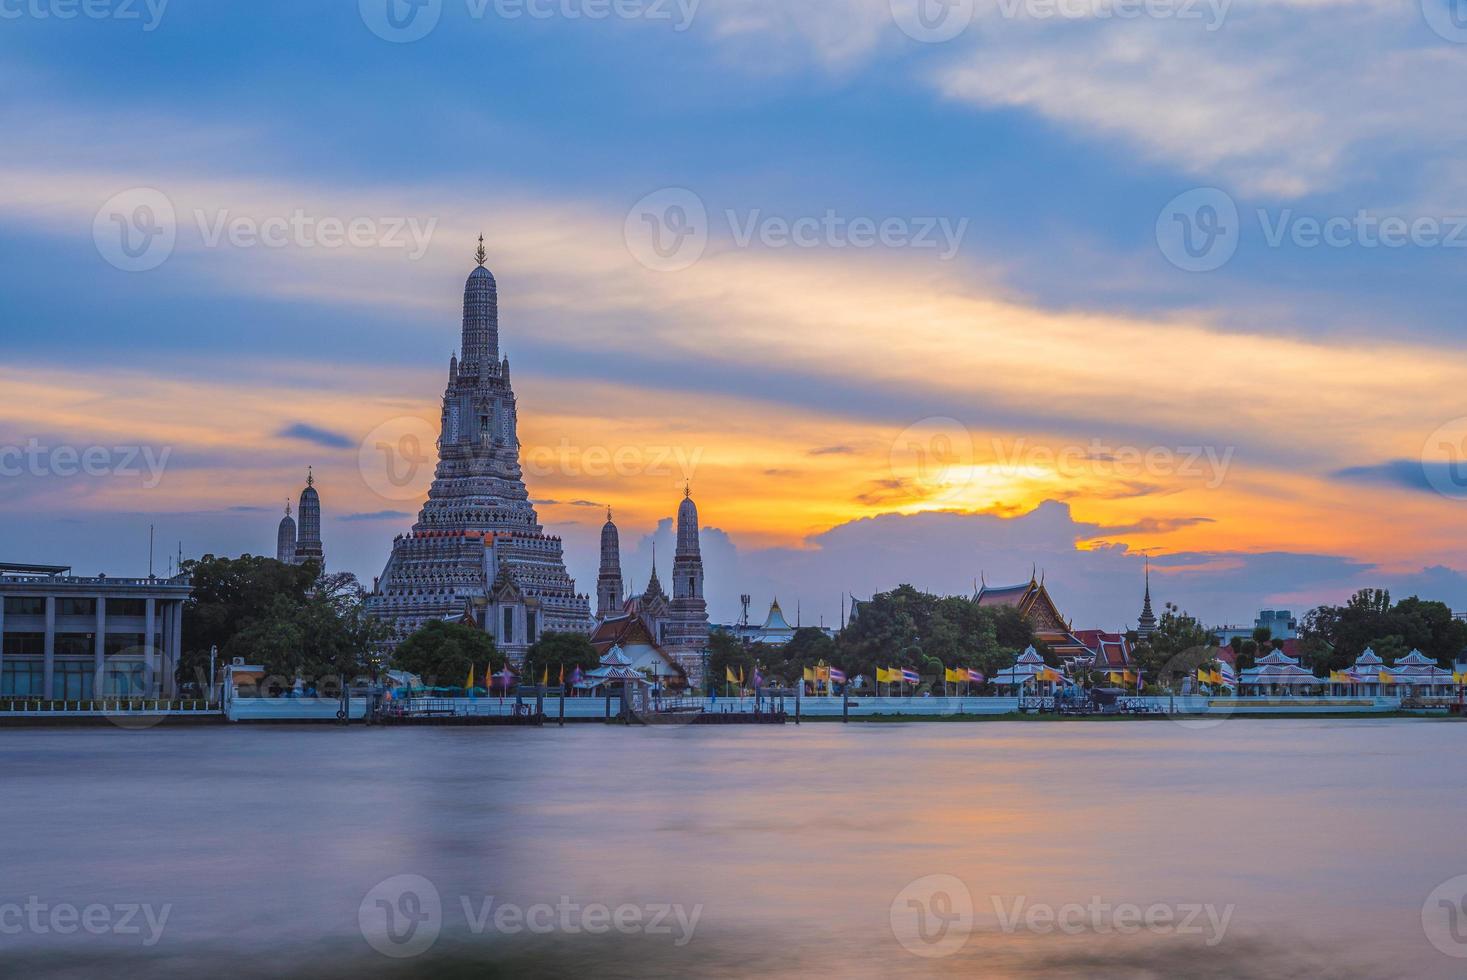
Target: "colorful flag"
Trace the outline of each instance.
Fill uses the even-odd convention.
[[[541,686],[548,686],[548,664],[542,670],[542,677],[540,682]]]
[[[803,669],[803,680],[812,683],[816,681],[816,676],[814,668],[807,667]]]
[[[764,683],[764,679],[760,671],[756,665],[754,669],[752,683],[754,688],[757,690],[762,688]]]
[[[469,668],[468,676],[465,686],[465,691],[472,691],[474,687],[475,672],[472,663]]]
[[[981,672],[970,668],[966,670],[966,680],[971,683],[984,683],[986,679],[985,675]]]
[[[574,685],[580,684],[583,680],[583,674],[581,669],[578,665],[573,670],[570,680],[571,684]]]
[[[1236,686],[1236,673],[1234,667],[1225,661],[1220,663],[1220,675],[1223,679],[1223,685],[1231,687]]]
[[[559,684],[563,687],[565,683],[565,673],[564,664],[562,663],[560,667],[559,674]]]
[[[832,667],[828,669],[829,678],[832,682],[839,683],[845,683],[847,678],[843,670]]]
[[[907,668],[901,668],[901,680],[906,683],[916,684],[920,682],[920,675],[915,669]]]
[[[726,666],[726,681],[731,684],[739,683],[739,678],[734,673],[732,667]]]

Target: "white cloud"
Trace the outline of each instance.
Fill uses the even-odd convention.
[[[745,50],[758,34],[786,48],[803,43],[816,64],[844,68],[887,51],[912,58],[913,70],[943,96],[982,108],[1022,109],[1050,121],[1082,139],[1107,141],[1190,175],[1246,193],[1282,199],[1335,190],[1378,178],[1384,161],[1407,150],[1427,172],[1460,155],[1467,138],[1467,121],[1456,104],[1467,83],[1467,46],[1451,44],[1429,31],[1416,2],[1381,0],[1187,0],[1155,0],[1160,8],[1187,12],[1187,16],[1122,18],[1118,0],[979,0],[972,22],[960,36],[938,46],[911,43],[894,28],[888,0],[823,4],[811,22],[770,12],[774,0],[747,0],[708,6],[719,27],[715,34]],[[850,27],[836,34],[825,28],[836,11]],[[1398,201],[1361,200],[1358,207],[1390,205]]]

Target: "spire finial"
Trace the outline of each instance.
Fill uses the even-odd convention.
[[[607,510],[607,522],[612,524],[612,508],[608,503]]]
[[[690,490],[690,481],[685,479],[685,499],[690,498],[691,495]]]
[[[487,258],[487,254],[484,245],[484,238],[481,232],[478,239],[478,245],[475,256],[478,266],[483,267]]]
[[[313,486],[313,467],[308,465],[308,487]]]
[[[291,503],[288,497],[285,504],[285,515],[288,517],[291,513]]]

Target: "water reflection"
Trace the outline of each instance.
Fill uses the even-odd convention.
[[[982,974],[1000,976],[1459,975],[1462,962],[1440,954],[1423,935],[1422,902],[1443,880],[1467,871],[1460,826],[1464,777],[1455,724],[1399,721],[1234,721],[1197,733],[1164,722],[881,724],[655,730],[585,725],[546,730],[273,728],[145,731],[10,731],[1,735],[0,903],[171,907],[160,941],[145,949],[137,936],[30,928],[0,935],[5,967],[45,977],[147,971],[380,976],[591,973],[606,976],[774,974],[844,976]],[[362,905],[374,888],[400,874],[426,878],[441,903],[436,937],[421,955],[398,959],[378,954],[362,936]],[[607,907],[700,909],[690,942],[645,929],[503,934],[484,910],[566,905]],[[958,880],[969,917],[958,923],[950,896],[919,908],[930,939],[947,923],[966,937],[948,956],[922,957],[904,949],[893,927],[902,890],[930,875]],[[1171,926],[1116,931],[1116,907],[1170,909]],[[1182,930],[1179,922],[1192,908],[1229,911],[1225,930]]]

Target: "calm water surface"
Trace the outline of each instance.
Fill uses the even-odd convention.
[[[33,976],[172,975],[446,976],[959,975],[1018,976],[1463,976],[1467,966],[1429,943],[1421,912],[1434,888],[1467,870],[1467,727],[1445,721],[1233,721],[1199,732],[1162,721],[1086,723],[811,724],[773,728],[358,729],[252,728],[0,731],[0,974]],[[679,905],[695,926],[648,935],[628,919],[626,933],[503,933],[475,918],[489,904],[628,907],[648,921],[662,905]],[[139,935],[6,927],[5,903],[76,906],[169,908],[154,946],[141,912]],[[1229,913],[1221,936],[1200,911],[1191,931],[1165,927],[1119,934],[1105,911],[1047,930],[1042,910],[1094,903]],[[384,896],[428,947],[417,956],[388,957],[369,945],[360,925]],[[419,877],[437,894],[442,913],[425,912],[423,890]],[[924,932],[914,939],[910,917],[921,913]],[[1034,926],[1012,919],[1040,908]]]

